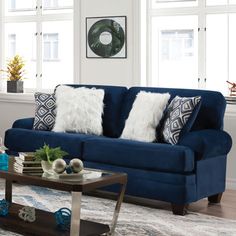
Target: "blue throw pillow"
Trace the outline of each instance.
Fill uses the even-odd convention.
[[[33,129],[38,130],[51,131],[55,123],[56,111],[56,100],[54,94],[40,93],[35,93],[35,97],[36,109],[34,122],[33,127]]]
[[[182,97],[176,96],[167,107],[166,114],[164,119],[162,132],[163,140],[164,142],[172,144],[177,144],[179,140],[179,138],[189,131],[192,127],[195,120],[199,111],[201,103],[201,98],[200,96],[194,97]]]

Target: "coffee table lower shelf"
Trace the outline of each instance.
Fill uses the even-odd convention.
[[[56,224],[55,218],[53,213],[37,209],[36,209],[36,221],[32,223],[25,222],[18,217],[19,208],[20,209],[25,206],[15,203],[11,203],[8,216],[4,217],[0,217],[0,227],[3,229],[14,232],[19,233],[26,236],[40,236],[44,235],[51,236],[69,236],[71,232],[64,232],[57,229]],[[80,236],[85,236],[100,235],[108,233],[110,231],[110,227],[107,225],[89,221],[81,220],[80,223]]]

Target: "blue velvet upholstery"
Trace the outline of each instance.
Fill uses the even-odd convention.
[[[205,197],[211,196],[219,193],[223,193],[225,190],[226,167],[227,160],[226,159],[226,155],[221,155],[223,156],[218,156],[213,158],[197,161],[196,172],[197,190],[197,199],[201,199]]]
[[[188,147],[195,152],[199,160],[200,159],[205,159],[223,155],[225,155],[230,151],[232,144],[232,140],[228,133],[224,131],[220,130],[202,130],[198,131],[188,132],[185,136],[180,139],[178,145],[180,145]]]
[[[128,181],[126,193],[128,195],[152,199],[156,199],[165,201],[177,204],[183,204],[193,202],[197,200],[196,185],[196,178],[195,174],[189,174],[185,175],[170,173],[164,173],[160,172],[143,170],[103,164],[102,163],[90,162],[84,161],[85,166],[90,168],[94,168],[113,171],[118,172],[123,172],[128,174]],[[105,189],[107,190],[117,192],[118,188],[115,186],[110,187]]]
[[[24,129],[17,128],[13,128],[6,131],[5,136],[5,144],[9,150],[14,152],[33,151],[41,147],[46,143],[51,147],[56,147],[60,146],[63,150],[69,153],[71,157],[82,157],[82,142],[89,138],[93,137],[90,135],[70,133],[57,133],[50,131],[39,131]]]
[[[103,134],[104,136],[113,137],[118,137],[121,135],[121,131],[119,128],[119,117],[123,98],[127,91],[127,88],[123,87],[113,86],[91,85],[81,85],[75,84],[77,85],[68,85],[75,88],[82,87],[92,88],[103,89],[105,92],[104,100],[104,104],[103,127]]]
[[[89,139],[84,142],[83,160],[91,162],[105,163],[106,164],[126,167],[138,169],[158,171],[166,171],[176,173],[192,172],[194,169],[194,164],[195,160],[193,151],[187,147],[181,146],[172,146],[168,144],[150,143],[141,142],[122,139],[118,139],[104,138],[96,137],[98,138]]]
[[[12,126],[12,128],[18,128],[27,129],[31,129],[33,128],[34,118],[22,118],[24,119],[19,119],[14,122]]]
[[[100,137],[75,133],[58,133],[47,131],[38,131],[32,130],[33,124],[33,118],[22,119],[15,121],[12,128],[6,131],[5,138],[5,145],[12,151],[33,151],[46,143],[53,147],[59,146],[71,155],[65,158],[79,157],[82,158],[86,167],[96,168],[120,172],[126,172],[128,175],[128,182],[126,194],[141,197],[166,201],[178,204],[184,204],[193,202],[205,197],[217,194],[223,192],[225,188],[226,162],[228,153],[232,145],[231,137],[227,133],[223,131],[223,120],[226,104],[224,97],[218,92],[201,90],[158,88],[143,88],[133,87],[128,90],[123,87],[86,85],[70,85],[76,87],[83,86],[101,88],[105,89],[105,96],[104,100],[105,106],[103,121],[104,135],[107,137]],[[176,146],[160,143],[148,143],[117,139],[122,132],[124,125],[136,96],[140,90],[162,93],[170,92],[171,99],[177,95],[183,97],[201,96],[202,98],[198,113],[193,117],[191,131],[188,126],[186,130]],[[110,186],[106,189],[113,191],[118,191],[117,186]]]

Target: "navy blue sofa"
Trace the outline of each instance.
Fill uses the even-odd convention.
[[[33,151],[46,143],[53,147],[60,146],[71,155],[67,158],[76,157],[80,157],[83,161],[86,167],[122,172],[128,173],[128,181],[126,194],[139,197],[166,201],[171,203],[174,214],[184,214],[186,211],[186,206],[190,203],[206,197],[212,202],[218,203],[225,189],[226,167],[227,155],[231,148],[232,144],[231,138],[223,129],[223,120],[226,104],[224,97],[218,92],[199,90],[160,88],[134,87],[129,89],[122,87],[108,86],[70,85],[76,87],[83,86],[101,88],[105,90],[103,124],[104,136],[87,135],[78,133],[57,133],[50,131],[36,131],[32,129],[33,125],[33,118],[28,118],[16,120],[11,129],[7,130],[5,136],[5,144],[10,150],[15,152],[26,151]],[[177,95],[188,97],[200,95],[202,98],[202,103],[198,114],[191,130],[180,139],[178,145],[172,145],[164,143],[149,143],[119,139],[136,96],[140,90],[162,93],[169,92],[172,98]]]

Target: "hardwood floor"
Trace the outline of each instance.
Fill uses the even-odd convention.
[[[214,216],[224,218],[236,220],[236,190],[226,190],[226,192],[224,193],[220,204],[208,204],[208,200],[206,199],[202,200],[192,204],[190,204],[189,209],[191,211]]]
[[[236,220],[236,190],[226,190],[224,193],[220,204],[210,204],[207,199],[204,199],[194,203],[189,204],[188,209],[188,211],[190,211],[208,215],[219,217],[223,218]],[[171,211],[171,207],[170,204],[166,203],[160,202],[155,201],[157,205],[154,207],[165,209],[167,209]]]
[[[236,190],[226,190],[224,193],[220,204],[209,204],[208,200],[204,199],[194,203],[191,203],[188,207],[188,211],[190,211],[208,215],[219,217],[223,218],[236,220]],[[143,199],[132,197],[125,197],[125,202],[141,205],[159,209],[171,210],[171,204],[164,202],[151,200]],[[95,191],[97,192],[92,192],[91,195],[95,195],[99,197],[105,197],[114,199],[114,195],[112,195],[109,193],[99,192]]]

